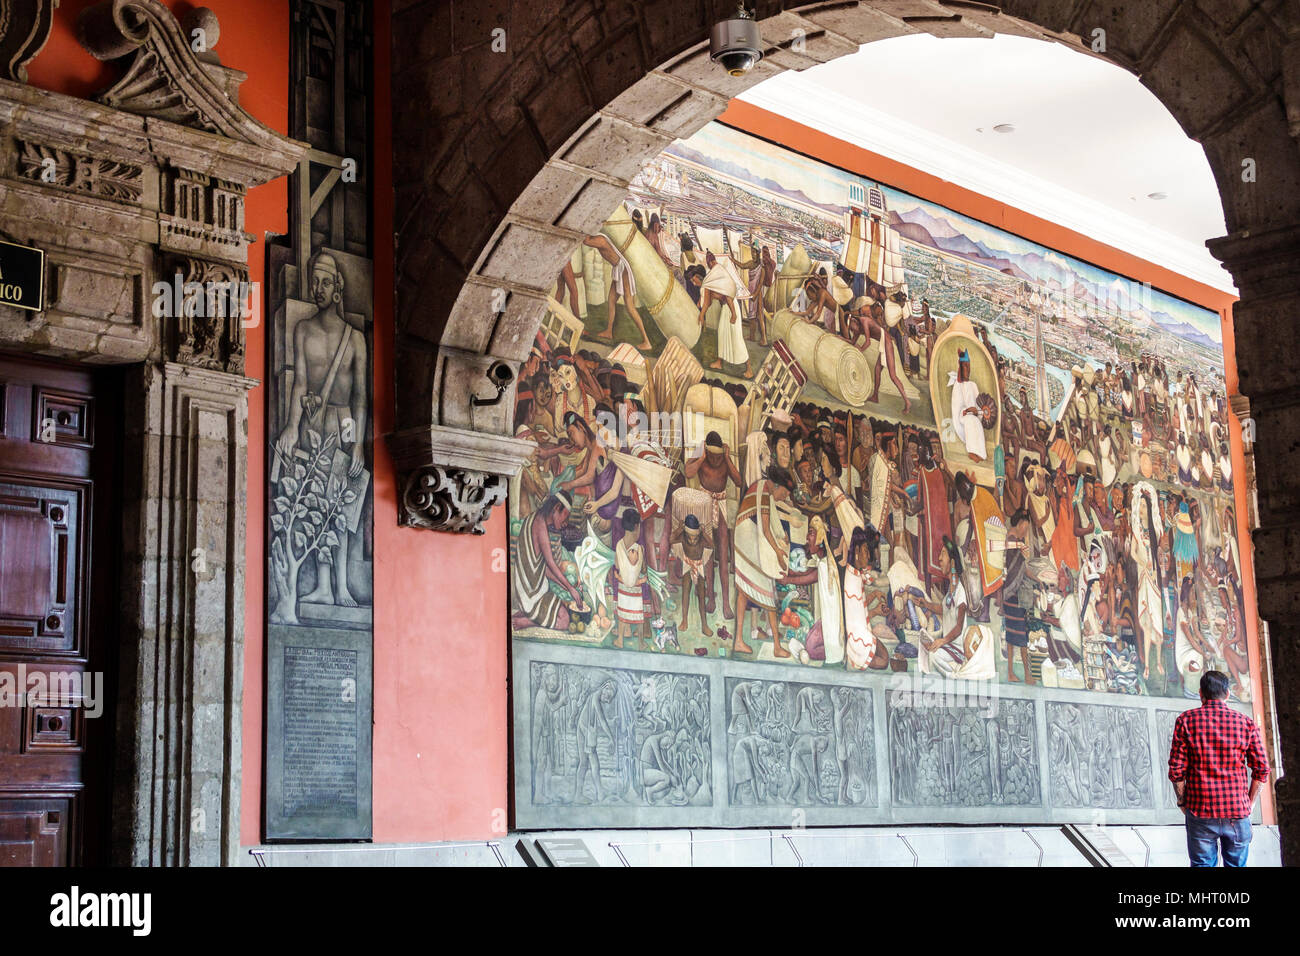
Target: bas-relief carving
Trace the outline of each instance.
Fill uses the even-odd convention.
[[[1052,802],[1056,807],[1127,810],[1153,807],[1152,772],[1147,710],[1104,705],[1048,702],[1046,706]]]
[[[727,802],[733,806],[875,806],[877,802],[874,719],[870,689],[736,678],[727,678]]]
[[[1161,780],[1159,787],[1161,794],[1161,807],[1168,809],[1178,809],[1177,799],[1167,773],[1168,768],[1167,763],[1171,747],[1175,722],[1183,711],[1155,710],[1157,733],[1157,750],[1156,755],[1157,763],[1153,769],[1155,776]]]
[[[983,806],[1035,806],[1041,804],[1039,755],[1033,701],[993,699],[987,707],[920,706],[888,700],[888,734],[891,782],[894,805],[906,807]]]
[[[712,760],[709,719],[709,680],[706,676],[584,666],[534,661],[530,664],[528,685],[531,704],[531,796],[533,805],[589,805],[641,807],[707,807],[713,803]]]
[[[74,152],[52,146],[22,139],[19,143],[18,172],[23,178],[47,184],[85,192],[108,199],[134,203],[140,200],[143,189],[143,168],[139,165]]]
[[[271,471],[271,539],[272,623],[297,624],[314,620],[342,626],[369,627],[372,590],[369,527],[371,476],[369,433],[371,425],[369,385],[371,363],[369,335],[372,294],[370,261],[344,253],[320,249],[310,258],[303,297],[286,297],[275,305],[269,433],[273,437]],[[295,282],[297,269],[285,262],[276,288],[287,291]]]

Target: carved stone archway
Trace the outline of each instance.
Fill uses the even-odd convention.
[[[1219,187],[1229,235],[1209,244],[1237,281],[1242,297],[1234,312],[1240,385],[1257,424],[1260,529],[1255,532],[1260,613],[1272,622],[1279,727],[1285,757],[1300,761],[1300,666],[1282,649],[1296,647],[1300,559],[1300,363],[1277,368],[1273,342],[1294,339],[1300,317],[1300,8],[1285,0],[1204,5],[1185,0],[1114,4],[1093,0],[1007,0],[999,6],[967,0],[890,0],[756,3],[767,54],[751,75],[731,79],[707,59],[710,24],[730,14],[731,4],[675,0],[642,4],[502,2],[416,2],[398,5],[393,24],[394,175],[397,210],[397,430],[388,438],[406,494],[400,506],[403,524],[475,531],[528,449],[510,435],[509,401],[476,408],[469,396],[492,393],[484,373],[496,361],[515,366],[527,356],[545,308],[545,294],[574,245],[603,222],[642,163],[719,115],[731,97],[782,70],[804,68],[853,52],[863,43],[921,31],[942,37],[987,37],[999,32],[1038,38],[1111,60],[1137,74],[1206,152]],[[1285,780],[1278,788],[1287,858],[1300,859],[1300,799]],[[1104,36],[1104,55],[1090,48]]]

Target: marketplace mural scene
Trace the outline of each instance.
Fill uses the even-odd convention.
[[[1233,699],[1248,702],[1251,692],[1219,315],[922,200],[715,123],[645,166],[599,234],[585,238],[561,273],[518,391],[515,432],[539,447],[511,488],[512,621],[515,640],[790,665],[792,681],[818,671],[920,675],[1128,695],[1193,698],[1202,672],[1215,667],[1231,676]],[[580,712],[590,696],[593,740],[620,691],[613,678],[570,688],[555,668],[533,676],[545,697]]]

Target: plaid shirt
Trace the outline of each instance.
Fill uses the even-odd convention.
[[[1201,818],[1238,819],[1248,816],[1251,811],[1247,767],[1255,780],[1265,781],[1270,770],[1259,730],[1254,721],[1231,708],[1223,700],[1211,700],[1181,714],[1176,720],[1169,758],[1169,779],[1174,782],[1186,781],[1183,808],[1190,813]]]

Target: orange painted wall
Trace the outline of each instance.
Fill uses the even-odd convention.
[[[264,496],[258,491],[264,486],[265,450],[265,387],[260,385],[249,392],[248,467],[250,493],[247,497],[244,711],[242,734],[242,787],[241,842],[247,844],[259,841],[262,774],[262,741],[264,617]],[[205,0],[203,4],[163,0],[180,17],[196,6],[207,6],[217,14],[223,32],[214,49],[224,64],[249,73],[240,91],[240,104],[259,121],[284,134],[288,128],[289,54],[289,0]],[[111,85],[121,73],[119,67],[96,60],[76,43],[75,25],[78,15],[96,0],[63,0],[55,15],[54,28],[47,46],[29,66],[29,82],[36,87],[88,98]],[[249,280],[265,283],[265,234],[283,234],[288,230],[287,178],[250,190],[246,204],[245,229],[256,238],[249,248]],[[246,331],[246,374],[260,380],[265,374],[265,321]]]
[[[507,805],[508,754],[506,517],[504,507],[497,507],[483,537],[398,528],[395,519],[398,495],[392,463],[382,436],[393,429],[393,250],[391,242],[377,241],[375,252],[375,432],[375,471],[374,837],[376,841],[418,841],[480,839],[500,834]],[[378,0],[375,13],[375,238],[393,236],[389,64],[390,38],[386,0]]]

